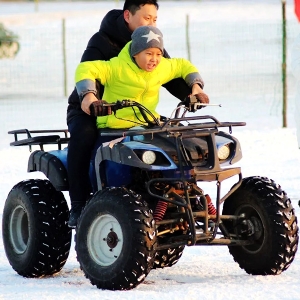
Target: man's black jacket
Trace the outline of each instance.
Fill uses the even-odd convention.
[[[82,56],[81,61],[108,60],[117,56],[121,50],[131,39],[131,33],[127,26],[123,16],[123,10],[111,10],[106,14],[101,23],[99,31],[92,36],[88,43],[87,47]],[[191,93],[191,90],[182,78],[177,78],[163,85],[171,94],[182,101],[187,95]],[[80,101],[75,87],[68,100],[69,103],[67,120],[69,119],[77,113],[72,109],[80,110]],[[101,100],[103,93],[103,87],[97,81],[97,87],[98,93],[97,98]],[[170,57],[166,51],[164,51],[164,57],[168,58]]]

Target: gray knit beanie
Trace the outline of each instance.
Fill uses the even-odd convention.
[[[149,48],[159,48],[162,52],[162,54],[164,50],[163,39],[163,35],[159,29],[153,26],[141,26],[134,30],[134,31],[131,36],[132,40],[131,48],[130,49],[130,53],[131,57],[132,57],[142,51]]]

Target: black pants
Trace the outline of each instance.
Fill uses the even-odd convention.
[[[68,128],[70,135],[70,139],[68,147],[68,155],[67,162],[68,168],[69,190],[71,205],[80,203],[84,206],[92,190],[89,178],[89,171],[91,155],[95,145],[98,135],[98,131],[96,125],[96,118],[86,114],[80,110],[76,111],[68,111],[68,116],[72,114],[72,117],[67,117]]]

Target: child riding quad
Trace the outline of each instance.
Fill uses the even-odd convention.
[[[95,155],[91,161],[90,179],[94,190],[78,221],[75,238],[75,247],[80,267],[91,283],[101,289],[118,290],[132,289],[144,281],[151,269],[174,266],[180,258],[186,246],[226,245],[234,259],[249,275],[276,275],[288,269],[296,254],[298,243],[298,232],[297,219],[290,200],[282,188],[271,179],[259,176],[243,178],[240,167],[232,166],[242,158],[240,142],[230,134],[234,126],[245,126],[244,122],[220,122],[214,117],[206,115],[188,117],[185,112],[199,109],[192,96],[190,102],[183,108],[182,103],[178,106],[174,117],[160,121],[140,104],[129,100],[122,100],[110,105],[116,110],[125,107],[137,107],[148,122],[148,126],[124,130],[104,129],[100,134],[109,138],[107,143],[97,146]],[[3,241],[7,258],[15,271],[23,277],[38,277],[55,274],[62,269],[68,257],[71,241],[71,230],[67,224],[69,212],[67,203],[62,192],[68,190],[68,184],[66,160],[68,149],[61,146],[68,142],[67,132],[63,130],[32,130],[23,129],[8,132],[16,137],[11,146],[40,146],[40,150],[31,153],[28,164],[28,172],[42,171],[48,179],[29,179],[15,185],[7,196],[3,214]],[[213,202],[201,187],[202,183],[216,183],[216,197]],[[229,178],[236,178],[236,184],[221,198],[221,184]],[[45,151],[43,146],[58,145],[58,150]],[[25,133],[27,138],[19,139]],[[228,133],[219,129],[229,129]]]

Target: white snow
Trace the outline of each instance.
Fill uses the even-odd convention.
[[[32,300],[47,299],[166,299],[178,300],[189,299],[228,299],[232,300],[253,299],[286,299],[293,300],[300,299],[300,263],[299,252],[288,270],[277,276],[248,276],[233,260],[226,246],[200,247],[186,247],[183,255],[179,262],[171,268],[151,271],[144,282],[133,290],[124,292],[100,290],[90,284],[79,267],[73,244],[68,260],[60,273],[46,278],[29,279],[19,276],[11,267],[6,258],[2,240],[2,229],[1,227],[0,264],[0,299],[28,299]],[[221,103],[222,107],[208,107],[197,113],[215,115],[221,121],[246,121],[246,127],[233,128],[233,135],[239,139],[243,153],[243,159],[237,165],[241,166],[244,177],[256,175],[272,178],[284,189],[290,198],[299,219],[300,209],[297,204],[300,197],[300,151],[297,146],[294,123],[292,94],[289,98],[288,127],[282,129],[281,104],[277,102],[269,108],[272,96],[280,98],[279,91],[270,90],[270,96],[266,99],[247,92],[240,91],[239,96],[230,97],[221,93],[212,93],[211,103]],[[26,178],[44,178],[43,174],[30,174],[26,173],[29,154],[28,147],[9,147],[9,142],[13,141],[13,136],[8,135],[6,131],[20,128],[37,129],[60,129],[65,127],[66,98],[55,100],[51,99],[46,103],[40,104],[32,99],[26,103],[26,114],[23,99],[11,99],[1,104],[0,119],[2,124],[0,150],[0,216],[2,221],[2,213],[6,197],[13,185]],[[173,20],[192,11],[195,4],[201,2],[203,9],[198,15],[199,19],[226,23],[234,18],[238,22],[257,22],[265,20],[281,20],[280,0],[250,1],[223,0],[225,1],[200,1],[196,2],[180,1],[170,2],[160,1],[159,23],[165,26]],[[26,18],[30,14],[30,22],[38,24],[40,18],[60,17],[65,14],[80,16],[84,11],[94,16],[117,6],[121,7],[123,3],[103,1],[87,2],[39,2],[39,13],[33,13],[34,6],[33,2],[0,2],[0,15],[7,23]],[[162,91],[160,110],[161,114],[170,115],[177,102],[168,99],[163,103],[166,93]],[[287,13],[291,22],[296,22],[293,13],[293,0],[287,2]],[[215,182],[201,187],[213,197],[215,192]],[[222,193],[226,193],[233,183],[222,183]],[[209,78],[206,82],[210,91],[214,90],[213,78]],[[231,38],[225,30],[223,38]],[[196,19],[195,11],[191,16]],[[168,31],[164,31],[164,35],[168,36]],[[204,38],[203,43],[210,42]],[[67,193],[65,198],[69,201]]]

